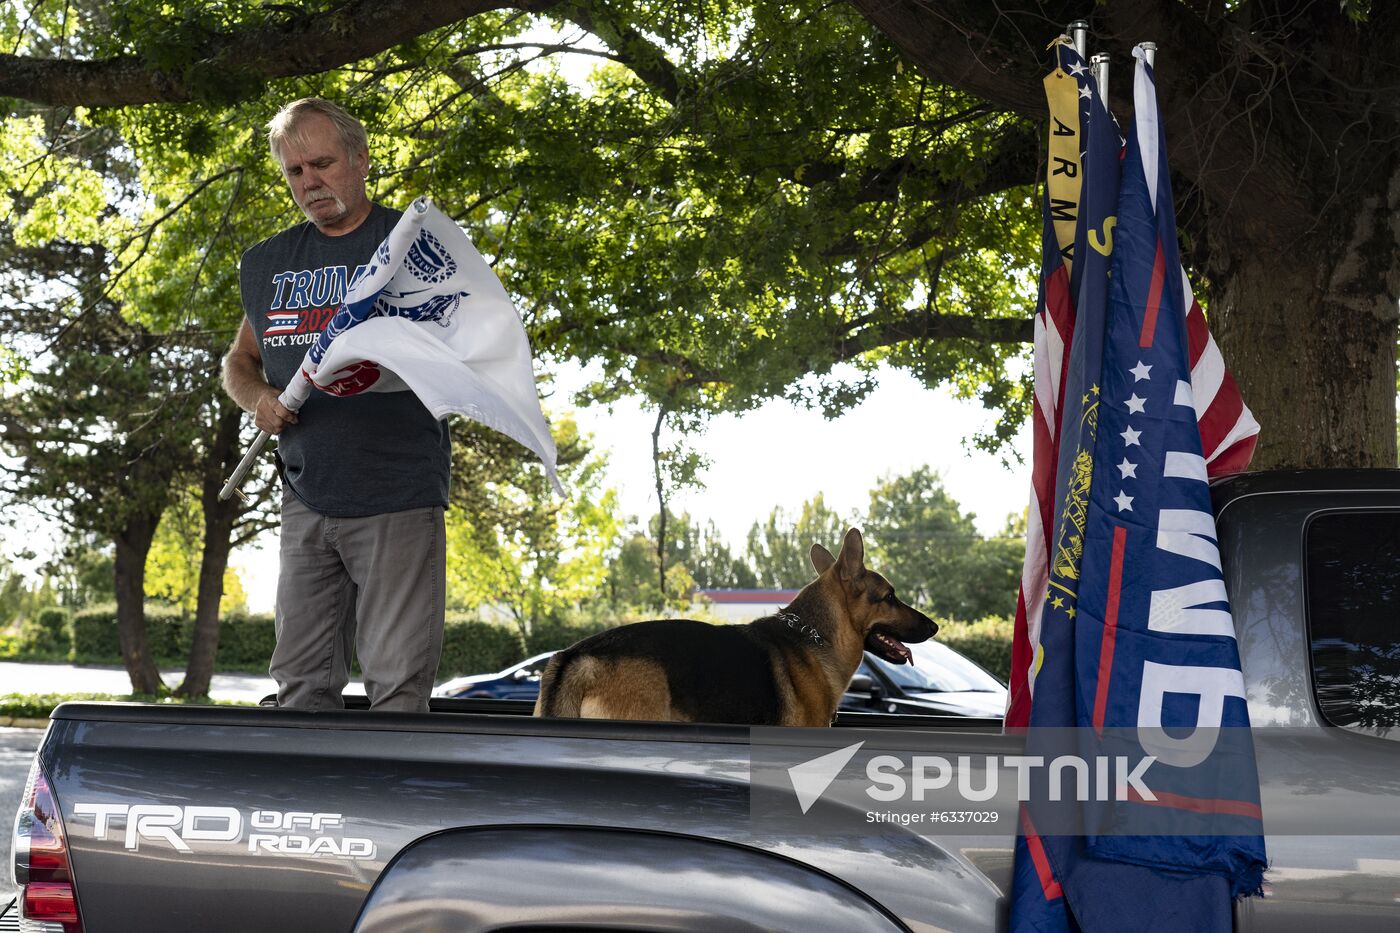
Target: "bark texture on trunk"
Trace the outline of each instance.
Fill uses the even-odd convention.
[[[146,561],[160,518],[159,514],[140,513],[130,517],[120,533],[115,536],[114,575],[119,640],[122,659],[131,681],[133,692],[143,694],[158,694],[164,685],[150,648],[144,612],[144,585]]]
[[[185,678],[176,692],[177,696],[190,698],[207,696],[215,666],[219,642],[220,607],[223,594],[223,581],[230,554],[233,528],[244,507],[236,495],[223,502],[217,498],[225,476],[231,472],[237,459],[236,446],[242,411],[228,402],[221,411],[214,440],[206,458],[201,485],[201,501],[203,516],[203,545],[198,582],[194,630]]]
[[[1116,63],[1109,104],[1125,127],[1134,106],[1131,48],[1146,38],[1160,47],[1154,72],[1189,268],[1207,311],[1212,332],[1262,430],[1251,468],[1396,467],[1396,302],[1400,295],[1400,127],[1392,87],[1400,23],[1400,4],[1369,4],[1358,18],[1354,6],[1329,2],[1209,4],[1150,0],[1109,0],[1092,5],[1011,0],[848,0],[931,80],[957,87],[1002,110],[1043,121],[1039,80],[1048,68],[1043,45],[1075,17],[1091,18],[1093,50],[1112,52]]]
[[[1355,202],[1345,216],[1324,218],[1306,235],[1286,242],[1280,237],[1252,239],[1252,248],[1213,249],[1214,287],[1209,316],[1211,329],[1262,429],[1252,468],[1396,467],[1396,383],[1397,297],[1400,293],[1400,178],[1397,174],[1382,190]]]

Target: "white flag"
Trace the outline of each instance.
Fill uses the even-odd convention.
[[[302,378],[293,379],[280,398],[289,409],[299,410],[313,385],[336,395],[411,389],[435,417],[442,419],[455,412],[506,435],[539,456],[557,493],[564,495],[557,476],[557,450],[540,409],[527,334],[503,286],[463,231],[423,197],[414,201],[379,248],[370,264],[349,284],[344,304],[303,360]]]

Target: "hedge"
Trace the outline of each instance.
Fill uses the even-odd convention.
[[[1010,618],[988,617],[976,622],[938,620],[940,627],[935,639],[944,643],[975,661],[1004,682],[1009,681],[1011,662],[1011,646],[1014,623]]]
[[[562,649],[587,636],[611,627],[608,622],[594,621],[578,624],[540,623],[526,640],[514,626],[480,621],[456,614],[448,617],[438,679],[501,670],[526,657],[546,651]],[[115,608],[109,606],[83,610],[68,620],[63,610],[43,613],[34,621],[32,635],[22,635],[15,656],[37,660],[64,656],[81,663],[121,663]],[[231,615],[221,619],[216,669],[265,672],[275,644],[275,625],[271,615]],[[1012,620],[991,616],[975,623],[941,620],[937,638],[970,658],[1004,681],[1009,678]],[[149,605],[146,609],[147,627],[153,653],[161,665],[183,667],[187,660],[193,636],[193,620],[168,607]]]
[[[544,624],[536,627],[529,639],[523,641],[515,626],[484,622],[453,613],[447,620],[438,679],[500,670],[534,654],[566,647],[582,638],[609,627],[605,622],[579,625]],[[271,615],[239,615],[230,615],[221,619],[216,669],[266,671],[275,643],[275,623]],[[76,613],[69,626],[70,659],[82,663],[121,663],[115,606],[102,606]],[[153,654],[160,665],[183,666],[187,661],[193,637],[193,618],[183,618],[177,610],[157,605],[146,606],[147,629]],[[38,658],[20,646],[20,656]]]

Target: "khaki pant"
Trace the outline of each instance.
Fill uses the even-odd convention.
[[[278,684],[278,706],[312,709],[343,709],[342,690],[348,682],[352,648],[357,652],[372,709],[388,711],[426,711],[441,653],[444,620],[445,536],[443,507],[432,507],[358,518],[331,518],[312,511],[292,494],[283,497],[279,576],[276,605],[276,644],[269,671]]]

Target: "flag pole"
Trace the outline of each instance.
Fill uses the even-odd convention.
[[[226,481],[218,496],[218,501],[226,501],[236,491],[250,470],[255,460],[263,448],[270,436],[267,431],[260,431],[257,437],[253,442],[231,475]]]
[[[1146,59],[1147,64],[1155,69],[1155,55],[1157,48],[1155,42],[1145,42],[1138,44],[1143,51]]]
[[[1071,38],[1076,51],[1082,59],[1087,57],[1087,38],[1089,27],[1088,21],[1083,20],[1075,20],[1068,25],[1067,31]]]
[[[1110,58],[1109,53],[1100,53],[1093,56],[1091,60],[1091,72],[1094,78],[1105,109],[1108,109]]]

